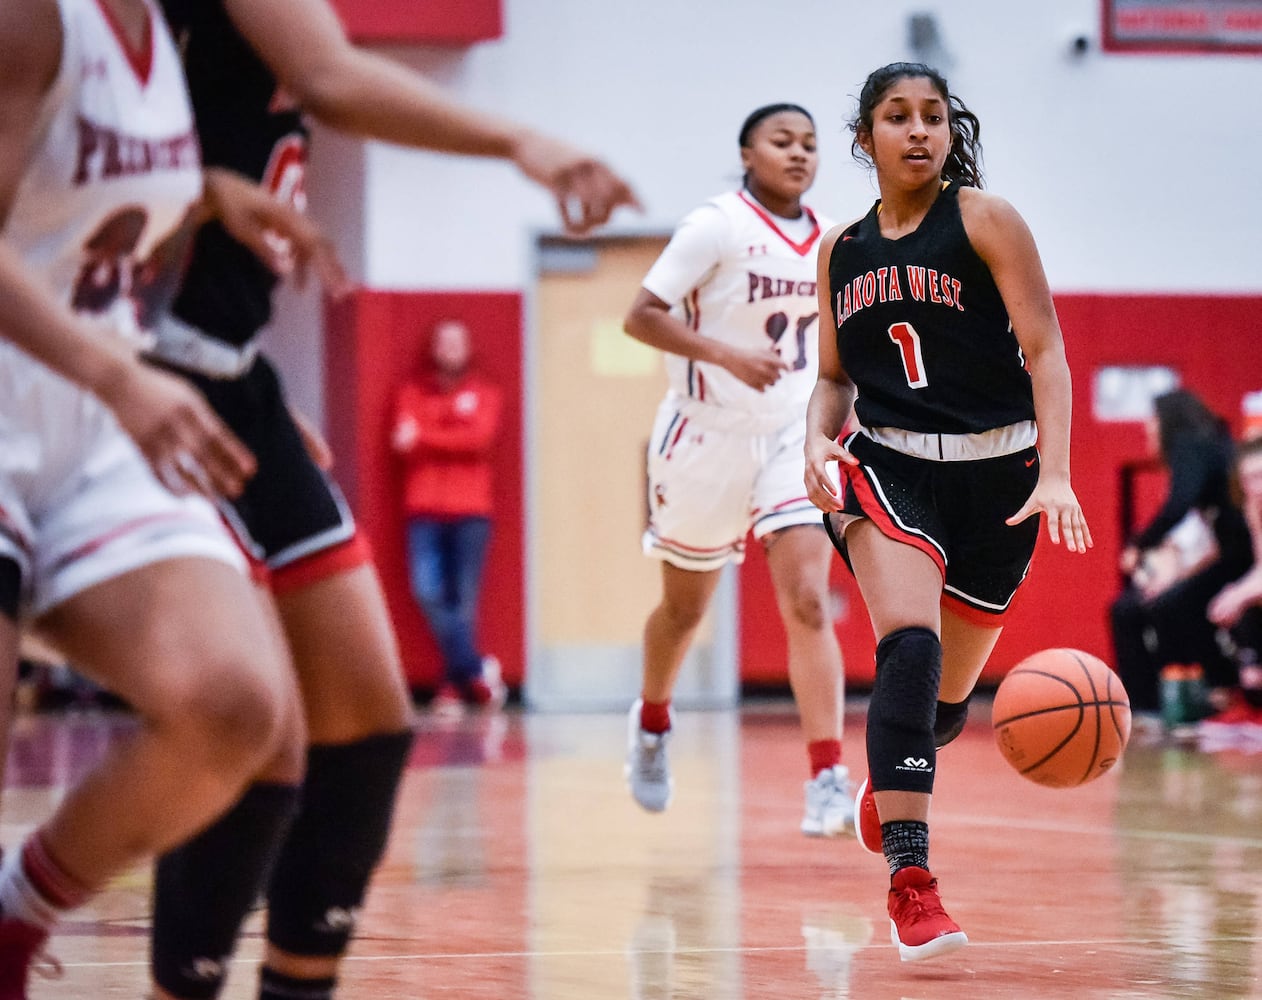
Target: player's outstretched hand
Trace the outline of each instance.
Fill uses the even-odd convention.
[[[1034,490],[1021,509],[1005,521],[1009,525],[1015,525],[1040,512],[1046,512],[1049,537],[1054,544],[1060,544],[1063,536],[1068,551],[1084,553],[1093,545],[1093,540],[1084,514],[1067,478],[1040,478]]]
[[[119,365],[112,377],[97,389],[97,394],[113,412],[122,427],[130,435],[165,486],[180,494],[195,492],[212,498],[238,496],[257,468],[254,456],[217,416],[202,395],[188,382],[133,358]]]
[[[629,183],[598,159],[567,144],[538,133],[526,131],[518,137],[512,160],[526,176],[548,188],[554,195],[566,232],[574,236],[583,236],[607,222],[617,208],[624,207],[640,210],[641,206]]]
[[[808,497],[815,506],[827,513],[842,511],[842,499],[840,482],[829,472],[829,465],[835,462],[847,465],[858,465],[858,460],[837,441],[821,434],[808,434],[805,450],[805,462],[804,483]]]
[[[303,214],[245,177],[223,168],[207,168],[204,173],[203,216],[218,220],[232,237],[250,250],[280,278],[293,278],[300,287],[305,284],[309,272],[314,270],[325,291],[335,299],[344,297],[351,289],[351,283],[333,245],[318,226]]]

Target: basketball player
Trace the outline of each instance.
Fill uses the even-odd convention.
[[[788,671],[807,745],[810,769],[802,831],[812,836],[837,835],[853,823],[853,804],[841,745],[843,678],[840,650],[828,610],[829,541],[802,487],[804,412],[817,371],[815,253],[825,225],[801,200],[815,178],[818,157],[812,116],[795,104],[772,104],[750,113],[738,135],[745,180],[742,189],[715,197],[687,215],[645,279],[624,323],[628,335],[665,352],[670,388],[658,411],[648,451],[650,524],[643,538],[644,553],[662,561],[662,598],[645,625],[642,695],[630,711],[626,774],[633,797],[646,811],[664,811],[673,795],[667,750],[672,725],[670,702],[680,666],[727,562],[742,563],[748,532],[764,545],[780,614],[788,636]]]
[[[950,91],[938,72],[921,64],[894,63],[872,72],[860,93],[853,148],[858,159],[874,166],[881,197],[866,216],[829,232],[819,248],[820,375],[807,411],[806,486],[858,581],[878,640],[875,681],[866,723],[869,778],[863,784],[856,819],[861,845],[886,856],[891,874],[888,908],[902,960],[924,959],[961,947],[967,937],[945,912],[928,865],[928,815],[936,768],[935,751],[963,729],[970,693],[1002,629],[1003,617],[1028,570],[1038,533],[1037,513],[1046,512],[1050,539],[1080,553],[1093,543],[1069,478],[1070,378],[1055,310],[1034,241],[1024,221],[1003,199],[981,191],[979,121]],[[853,406],[861,428],[837,443]],[[827,466],[839,462],[841,485]]]
[[[287,716],[298,722],[297,694],[281,640],[255,597],[239,552],[210,505],[199,496],[178,497],[162,486],[118,421],[128,425],[175,486],[234,490],[250,470],[251,458],[203,409],[157,373],[140,373],[127,358],[169,281],[155,262],[182,257],[162,245],[183,235],[182,225],[204,184],[179,58],[160,16],[143,0],[14,0],[0,6],[0,310],[5,340],[0,345],[0,652],[7,671],[15,663],[18,620],[34,622],[79,667],[135,707],[141,725],[64,797],[51,817],[4,857],[0,873],[0,1000],[24,999],[28,969],[57,919],[140,859],[180,844],[236,800],[252,775],[278,751]],[[80,352],[89,336],[110,347]],[[301,755],[292,753],[289,774],[300,774]]]
[[[262,998],[330,998],[371,876],[387,841],[396,789],[411,742],[411,705],[380,585],[364,542],[336,485],[308,454],[272,364],[258,353],[259,332],[270,320],[274,279],[242,246],[212,226],[200,234],[173,314],[159,328],[155,358],[188,376],[259,459],[259,470],[235,504],[235,514],[257,559],[267,567],[303,694],[311,742],[302,794],[265,771],[234,810],[192,842],[159,862],[155,887],[153,974],[161,997],[213,998],[222,987],[224,964],[276,846],[281,843],[268,888],[267,949],[261,973]],[[342,131],[414,147],[506,159],[555,193],[567,229],[578,234],[604,222],[618,206],[635,204],[628,186],[604,165],[555,139],[461,107],[415,73],[350,45],[326,0],[163,0],[167,16],[182,45],[204,156],[210,165],[231,167],[300,205],[307,133],[303,113]]]

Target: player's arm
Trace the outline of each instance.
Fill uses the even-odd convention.
[[[98,395],[114,411],[121,425],[133,436],[157,472],[171,471],[176,479],[170,485],[234,494],[253,471],[252,456],[226,429],[195,390],[180,380],[147,367],[122,343],[90,333],[70,310],[53,298],[32,276],[7,241],[0,237],[0,334],[52,369]],[[8,216],[34,144],[33,124],[39,120],[42,105],[59,69],[63,25],[52,0],[20,0],[0,5],[0,135],[0,233]]]
[[[337,300],[350,290],[350,282],[336,250],[324,233],[310,218],[276,197],[264,187],[226,168],[217,167],[204,170],[202,198],[194,211],[194,221],[200,224],[215,218],[236,241],[248,248],[279,277],[293,277],[299,287],[303,287],[308,269],[315,270],[326,293]]]
[[[419,74],[350,42],[328,0],[226,0],[226,8],[235,26],[300,104],[322,124],[351,134],[417,148],[512,161],[525,175],[553,192],[567,230],[578,235],[604,223],[619,206],[639,207],[631,187],[600,160],[568,144],[513,122],[463,106]]]
[[[701,335],[672,313],[669,300],[678,301],[705,280],[719,264],[728,224],[716,208],[706,205],[690,213],[680,225],[647,275],[624,320],[624,330],[628,335],[658,350],[722,367],[753,389],[761,391],[774,384],[789,367],[769,340],[765,350],[748,350],[719,339]]]
[[[1062,337],[1050,289],[1033,236],[1024,220],[1005,199],[974,189],[960,191],[961,213],[971,244],[990,270],[1005,305],[1031,377],[1040,456],[1040,477],[1033,495],[1008,523],[1017,523],[1041,510],[1047,513],[1050,539],[1058,544],[1063,534],[1069,551],[1084,552],[1093,544],[1087,523],[1070,484],[1070,430],[1072,385]]]
[[[807,405],[804,483],[809,499],[822,510],[829,512],[842,509],[838,484],[828,471],[828,462],[854,464],[857,460],[836,441],[849,418],[856,389],[842,366],[836,340],[836,329],[832,319],[829,265],[835,244],[847,226],[836,226],[822,238],[818,253],[817,270],[819,365],[817,381]]]

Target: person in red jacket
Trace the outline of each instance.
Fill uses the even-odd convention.
[[[444,674],[434,705],[437,711],[456,715],[464,705],[499,706],[506,697],[497,659],[480,654],[476,634],[476,618],[492,511],[492,453],[501,414],[501,391],[475,372],[469,330],[461,320],[444,320],[435,326],[423,377],[404,385],[399,392],[391,444],[406,462],[403,499],[412,590],[428,621],[443,658]]]

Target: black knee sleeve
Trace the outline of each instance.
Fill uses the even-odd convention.
[[[21,570],[17,562],[4,556],[0,556],[0,613],[16,621],[20,604],[21,590]]]
[[[311,746],[300,808],[276,865],[268,892],[268,941],[285,951],[302,956],[339,956],[347,946],[371,876],[385,848],[389,832],[397,787],[413,740],[411,731],[373,736],[351,744]]]
[[[937,703],[934,727],[935,747],[940,749],[954,740],[962,731],[967,720],[969,705],[971,698],[971,693],[964,701],[957,703],[950,703],[939,700]]]
[[[259,783],[250,787],[231,810],[188,842],[158,860],[154,881],[151,950],[151,967],[155,982],[166,992],[183,1000],[211,1000],[221,992],[228,958],[233,951],[241,924],[265,888],[272,864],[298,805],[298,786]]]
[[[875,678],[868,716],[866,741],[872,789],[880,791],[932,792],[936,761],[934,725],[941,672],[941,643],[932,630],[922,627],[907,627],[886,635],[877,645]]]

